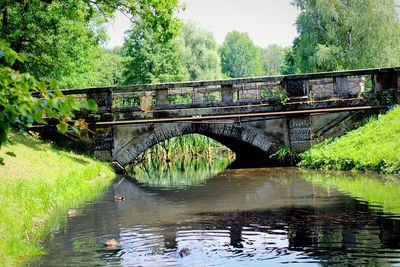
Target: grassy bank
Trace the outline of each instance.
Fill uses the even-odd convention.
[[[5,165],[0,167],[0,266],[17,266],[31,256],[43,253],[43,249],[40,243],[44,237],[67,222],[66,210],[78,207],[86,201],[95,197],[112,181],[114,175],[111,169],[105,164],[95,161],[91,158],[59,150],[34,138],[15,134],[11,138],[12,143],[1,148],[0,157],[4,158]]]
[[[301,159],[300,166],[310,168],[336,169],[339,170],[365,170],[377,171],[383,173],[400,173],[400,107],[399,106],[383,115],[381,115],[376,118],[372,118],[363,126],[337,139],[326,141],[316,145],[311,149],[301,155]]]

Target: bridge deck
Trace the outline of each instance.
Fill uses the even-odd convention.
[[[97,102],[99,109],[97,113],[82,115],[94,126],[126,124],[158,122],[230,120],[238,120],[281,116],[291,116],[302,113],[336,112],[342,110],[379,108],[388,103],[382,95],[398,94],[400,86],[400,68],[377,68],[357,70],[276,76],[229,79],[222,80],[182,82],[90,88],[63,90],[64,94],[93,99]]]
[[[382,95],[395,94],[399,93],[400,83],[400,68],[379,68],[358,70],[291,75],[273,76],[219,80],[151,84],[62,90],[64,94],[90,98],[95,100],[99,107],[99,112],[87,115],[86,119],[94,126],[162,122],[229,120],[229,122],[249,119],[279,116],[291,116],[302,113],[333,112],[360,109],[380,108],[388,103]]]

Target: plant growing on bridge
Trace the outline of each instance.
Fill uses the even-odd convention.
[[[283,164],[287,163],[291,165],[292,165],[297,161],[298,157],[290,148],[290,147],[286,145],[282,145],[284,146],[279,147],[277,151],[270,156],[270,158],[278,160],[279,162]]]
[[[81,109],[96,110],[97,106],[95,102],[91,100],[78,100],[71,96],[65,97],[57,87],[56,82],[40,81],[36,79],[28,73],[21,73],[11,68],[16,62],[23,63],[25,58],[23,55],[17,53],[9,47],[9,44],[0,39],[0,148],[8,139],[7,135],[11,128],[22,130],[35,124],[46,124],[49,119],[57,120],[57,129],[61,132],[65,132],[70,128],[76,130],[88,128],[83,120],[74,120],[74,112]]]

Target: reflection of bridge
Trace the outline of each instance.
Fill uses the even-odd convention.
[[[265,156],[274,152],[282,145],[286,145],[297,153],[309,148],[312,141],[343,134],[359,120],[361,111],[379,109],[388,104],[389,98],[397,96],[400,92],[400,68],[386,68],[310,74],[232,79],[228,80],[203,81],[140,85],[64,90],[65,95],[83,95],[96,101],[99,107],[98,112],[81,116],[87,119],[94,130],[92,141],[94,153],[101,158],[115,162],[119,167],[124,167],[142,152],[154,145],[169,138],[186,134],[197,133],[213,138],[236,152],[238,159],[266,160]]]

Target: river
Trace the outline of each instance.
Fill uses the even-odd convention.
[[[67,226],[55,233],[47,239],[45,246],[48,253],[32,262],[33,266],[247,266],[271,266],[297,264],[293,266],[400,266],[400,178],[357,173],[312,171],[293,168],[224,169],[228,163],[224,161],[214,161],[210,163],[196,161],[185,165],[181,163],[157,164],[150,170],[136,171],[137,178],[119,177],[103,196],[78,211],[78,216],[69,218]],[[104,242],[110,239],[116,239],[119,245],[114,248],[103,247]],[[125,201],[114,201],[115,194],[125,196]]]

